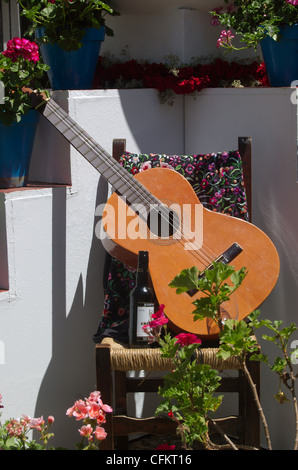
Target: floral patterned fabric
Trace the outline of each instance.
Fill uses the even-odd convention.
[[[135,154],[127,152],[121,157],[120,162],[130,173],[134,174],[140,171],[144,171],[149,168],[162,167],[171,168],[183,175],[192,186],[200,201],[207,209],[248,220],[246,193],[243,178],[241,157],[238,151],[193,155],[177,155]],[[107,335],[125,343],[128,342],[129,295],[135,284],[135,270],[126,265],[107,254],[104,272],[104,289],[105,293],[104,308],[97,332],[93,336],[94,342],[99,342]]]

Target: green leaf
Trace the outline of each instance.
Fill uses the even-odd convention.
[[[189,290],[196,289],[198,288],[198,275],[199,273],[197,268],[195,267],[191,267],[193,268],[188,268],[184,270],[173,279],[169,285],[171,287],[176,288],[176,294],[180,294]]]
[[[254,361],[258,361],[263,362],[267,364],[268,364],[268,359],[267,355],[263,354],[253,354],[250,356],[250,360]]]
[[[272,370],[278,373],[283,371],[286,366],[287,366],[287,362],[286,359],[283,359],[279,357],[277,357],[274,362],[274,363],[271,367]]]

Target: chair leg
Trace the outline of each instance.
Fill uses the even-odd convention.
[[[122,371],[114,371],[114,379],[115,401],[115,415],[123,415],[127,416],[127,401],[126,378],[126,372]],[[117,431],[118,430],[114,429],[115,437],[115,443],[117,450],[128,450],[128,435],[122,436],[117,436]]]
[[[260,448],[260,418],[256,403],[250,386],[243,372],[244,371],[239,371],[240,380],[239,399],[239,415],[243,417],[243,426],[240,435],[240,440],[241,444],[257,448]],[[256,389],[258,396],[260,396],[260,363],[257,361],[249,361],[248,359],[246,365]]]
[[[96,345],[96,372],[97,390],[101,392],[103,402],[111,406],[112,406],[113,402],[113,398],[112,375],[110,357],[110,346],[103,344],[104,345],[98,344],[100,345]],[[111,413],[106,413],[106,422],[104,426],[107,433],[107,437],[101,443],[101,450],[114,450],[113,414]]]

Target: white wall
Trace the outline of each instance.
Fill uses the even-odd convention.
[[[98,204],[105,201],[108,186],[99,175],[75,150],[64,147],[55,131],[46,145],[42,145],[41,134],[51,131],[43,117],[39,124],[30,175],[46,176],[49,170],[48,180],[53,182],[53,167],[63,180],[71,176],[72,186],[0,192],[0,218],[6,221],[6,233],[1,228],[0,251],[3,256],[0,272],[0,279],[8,279],[10,291],[0,293],[1,344],[5,346],[5,361],[0,366],[0,382],[4,405],[3,418],[22,414],[37,415],[53,414],[55,418],[56,444],[69,446],[77,439],[77,425],[65,416],[65,411],[78,398],[86,396],[95,386],[94,347],[91,336],[96,330],[103,302],[101,280],[104,252],[95,234],[95,226],[98,220],[94,213]],[[295,321],[297,306],[296,232],[298,222],[294,208],[298,197],[296,163],[297,107],[290,102],[292,89],[211,89],[202,91],[196,98],[178,96],[173,107],[160,104],[155,90],[124,90],[55,92],[54,98],[111,154],[113,138],[126,138],[128,150],[135,152],[198,153],[236,148],[238,135],[253,137],[253,221],[271,236],[281,256],[281,273],[277,286],[262,307],[263,316],[288,322]],[[262,379],[262,397],[272,425],[275,445],[287,447],[292,435],[290,424],[281,437],[277,408],[272,397],[277,384],[264,373]]]
[[[154,2],[142,2],[135,0],[130,2],[114,0],[113,5],[122,15],[114,17],[107,17],[107,23],[116,33],[114,37],[106,37],[101,50],[102,55],[108,53],[119,59],[130,58],[141,60],[162,61],[167,55],[176,55],[181,63],[189,63],[198,58],[202,59],[218,57],[224,57],[228,60],[239,56],[238,52],[226,55],[223,49],[218,49],[216,45],[223,27],[211,25],[209,10],[215,7],[207,1],[175,2],[170,1]],[[247,50],[241,52],[241,59],[261,56],[260,51]],[[223,1],[218,1],[215,6],[225,5]],[[146,10],[146,14],[140,14],[140,10]]]

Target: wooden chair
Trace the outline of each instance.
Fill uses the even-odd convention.
[[[155,392],[162,383],[162,378],[151,378],[150,374],[145,378],[128,377],[127,371],[166,371],[171,370],[171,361],[160,357],[160,349],[144,348],[131,348],[126,345],[115,342],[112,338],[105,338],[102,342],[96,345],[96,367],[97,389],[101,391],[104,403],[113,404],[114,414],[108,414],[105,426],[107,437],[102,443],[101,448],[105,450],[122,450],[128,448],[128,435],[136,433],[141,433],[165,436],[176,433],[176,425],[171,419],[158,417],[140,418],[128,417],[127,412],[127,393],[145,392],[150,393]],[[230,376],[223,376],[218,391],[222,393],[235,393],[238,397],[238,415],[219,420],[221,429],[231,437],[236,438],[238,443],[259,448],[260,444],[260,426],[259,415],[253,397],[243,373],[239,368],[239,362],[236,357],[226,361],[220,360],[216,357],[218,347],[204,347],[199,349],[198,360],[211,366],[220,371],[238,371]],[[251,214],[251,138],[241,137],[238,140],[238,147],[242,158],[245,183],[247,193],[249,213]],[[259,362],[248,361],[248,367],[259,394],[260,387],[260,369]],[[118,160],[125,150],[125,140],[114,140],[113,156]]]

